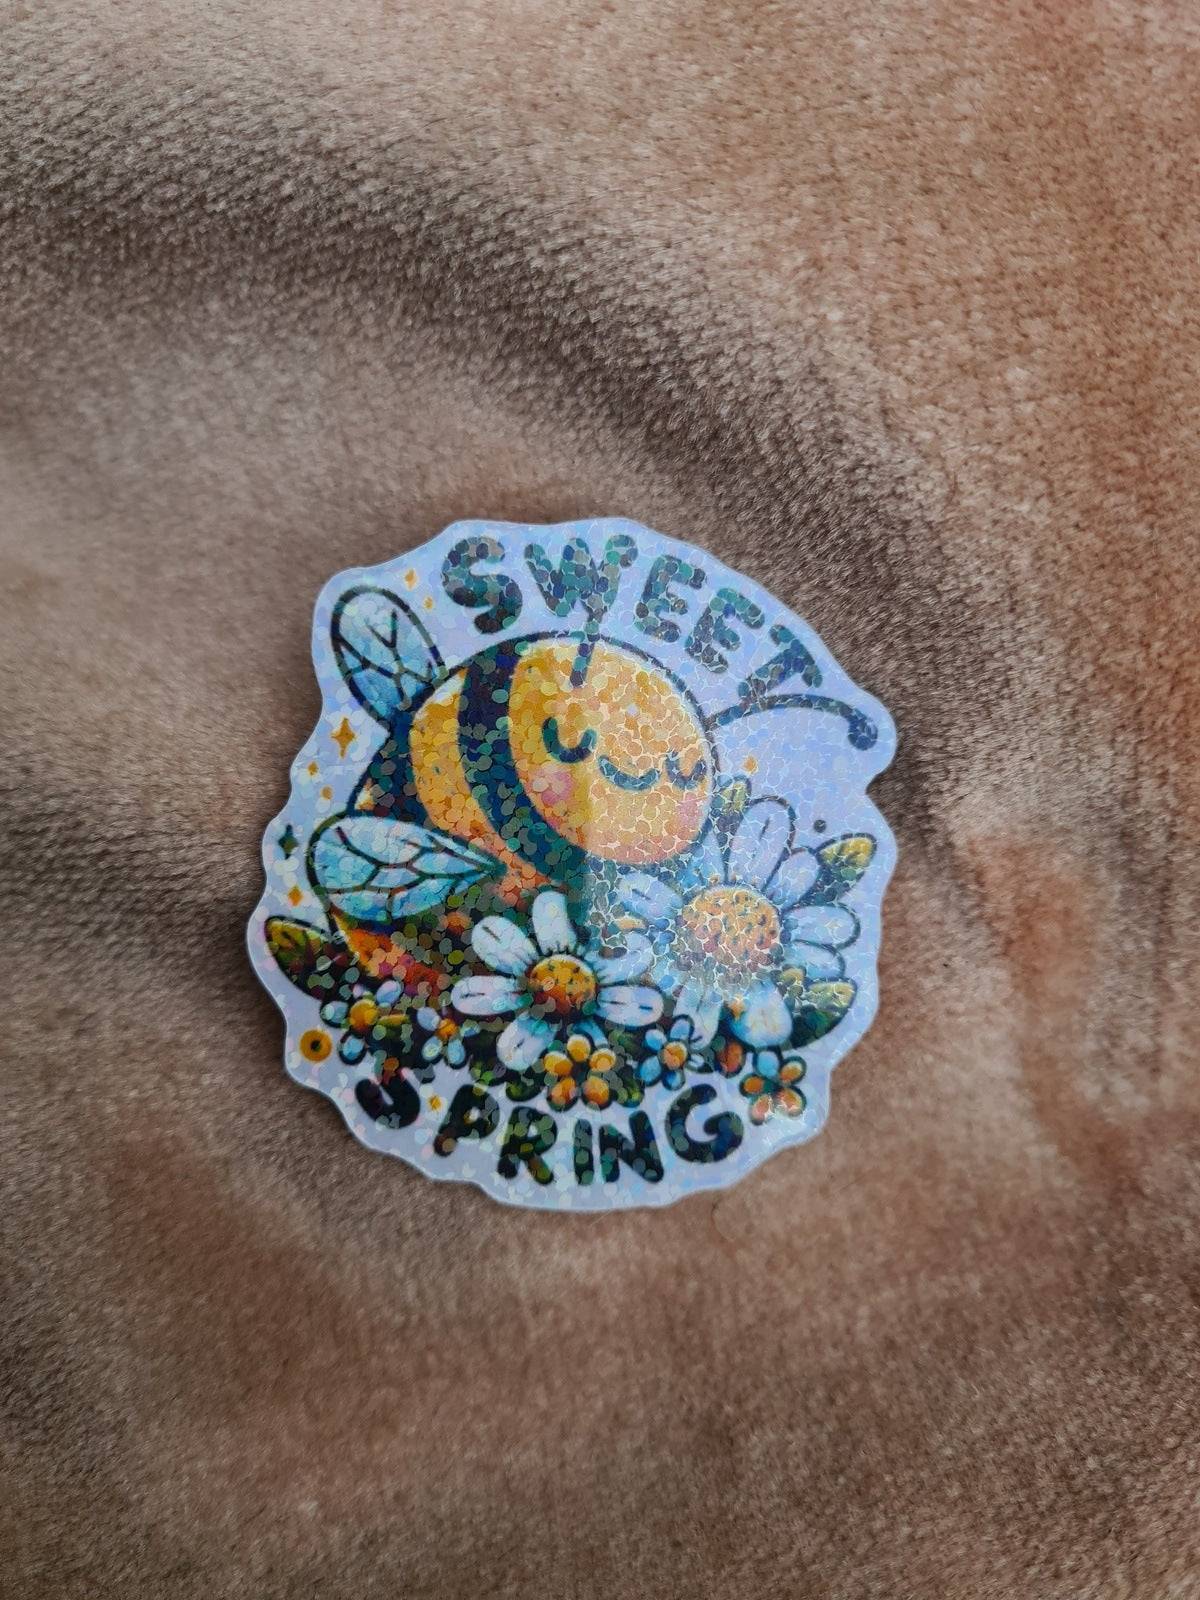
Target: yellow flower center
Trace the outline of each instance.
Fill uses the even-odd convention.
[[[299,1041],[299,1050],[309,1061],[320,1062],[329,1056],[332,1046],[329,1036],[322,1030],[310,1029],[303,1034]]]
[[[670,1041],[660,1049],[660,1059],[664,1067],[673,1070],[677,1070],[685,1065],[688,1057],[687,1045],[679,1041]]]
[[[360,998],[350,1008],[347,1019],[349,1027],[356,1032],[365,1032],[373,1028],[380,1015],[380,1008],[373,998]]]
[[[684,959],[698,965],[713,965],[745,979],[759,972],[768,965],[778,949],[781,929],[779,914],[773,904],[761,893],[744,887],[718,886],[702,890],[685,903],[680,914],[678,940]]]
[[[446,1017],[438,1024],[435,1030],[436,1037],[444,1043],[448,1042],[455,1038],[459,1032],[459,1025],[451,1018]]]
[[[557,954],[542,959],[529,971],[527,984],[536,1005],[543,1014],[563,1019],[578,1017],[595,997],[597,990],[596,976],[586,963],[571,955]]]

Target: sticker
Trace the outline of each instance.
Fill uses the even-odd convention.
[[[265,892],[248,928],[253,965],[286,1017],[286,1067],[294,1079],[331,1097],[363,1144],[404,1158],[433,1177],[471,1181],[501,1200],[551,1209],[596,1210],[670,1202],[692,1191],[725,1186],[782,1147],[811,1139],[826,1119],[831,1069],[864,1033],[875,1013],[881,898],[896,855],[893,838],[865,789],[894,753],[894,729],[884,709],[849,680],[811,629],[760,587],[698,549],[621,519],[544,527],[467,521],[396,561],[336,575],[317,599],[313,647],[323,713],[292,768],[290,800],[264,835]]]

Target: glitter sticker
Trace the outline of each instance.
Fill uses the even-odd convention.
[[[264,835],[265,892],[248,928],[253,965],[285,1014],[288,1073],[334,1100],[357,1138],[439,1177],[470,1181],[506,1202],[570,1211],[666,1203],[694,1190],[724,1186],[782,1147],[807,1141],[825,1122],[831,1070],[875,1015],[881,897],[896,856],[893,838],[865,789],[894,753],[894,731],[884,708],[853,686],[813,631],[764,590],[697,549],[621,519],[546,527],[461,522],[407,557],[335,576],[317,599],[313,649],[323,714],[293,766],[290,799]]]

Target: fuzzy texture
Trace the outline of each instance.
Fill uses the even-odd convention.
[[[1200,435],[1200,22],[1185,3],[1049,6],[926,0],[603,4],[596,0],[243,0],[0,3],[0,510],[3,888],[9,919],[3,1054],[0,1570],[20,1597],[570,1597],[1103,1600],[1200,1594],[1195,1262],[1200,1210],[1198,1082]],[[258,839],[318,705],[307,654],[311,600],[330,572],[386,559],[466,514],[542,521],[620,512],[699,543],[776,590],[896,714],[902,752],[874,792],[899,836],[876,1028],[837,1073],[829,1129],[716,1199],[590,1221],[511,1212],[357,1148],[331,1107],[285,1080],[278,1017],[249,974],[241,931],[259,890]]]

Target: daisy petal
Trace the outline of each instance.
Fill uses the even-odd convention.
[[[737,1037],[753,1048],[758,1049],[784,1043],[790,1036],[793,1024],[792,1016],[778,987],[770,979],[762,979],[751,988],[745,997],[744,1010],[732,1021],[732,1030]]]
[[[853,942],[858,936],[860,929],[858,918],[848,907],[838,904],[805,906],[792,911],[783,920],[783,938],[785,943],[795,942],[840,948]]]
[[[649,940],[643,935],[631,933],[625,937],[626,949],[619,954],[609,957],[595,957],[590,963],[600,984],[605,985],[624,981],[642,975],[652,963],[653,950]]]
[[[427,1032],[432,1033],[436,1030],[441,1019],[439,1013],[431,1007],[420,1007],[416,1013],[416,1019],[419,1026]]]
[[[652,925],[666,926],[682,907],[682,900],[679,894],[661,880],[646,873],[634,873],[623,880],[618,890],[622,902],[629,909]]]
[[[678,996],[675,1007],[676,1015],[689,1017],[693,1022],[692,1035],[693,1042],[700,1047],[707,1045],[715,1034],[721,1015],[722,999],[719,991],[692,980],[685,984]]]
[[[375,993],[375,998],[380,1007],[386,1010],[393,1006],[401,997],[403,993],[402,985],[394,979],[390,979],[379,985]]]
[[[466,1052],[464,1044],[460,1038],[456,1038],[449,1041],[445,1047],[445,1058],[449,1065],[456,1067],[462,1066],[466,1058]]]
[[[441,1059],[443,1052],[443,1042],[434,1036],[425,1041],[421,1049],[421,1056],[424,1061],[431,1062]]]
[[[648,976],[648,981],[663,993],[674,993],[679,990],[683,979],[676,964],[668,953],[656,952],[654,964]]]
[[[748,805],[731,842],[729,853],[729,882],[745,882],[757,888],[770,878],[790,845],[793,829],[793,816],[790,806],[778,799],[761,799]]]
[[[645,985],[623,986],[619,985],[600,989],[596,1002],[596,1012],[607,1021],[628,1026],[643,1027],[656,1021],[661,1015],[663,1002],[661,994],[656,990]]]
[[[568,911],[565,898],[561,892],[548,890],[539,893],[533,902],[531,916],[535,939],[542,954],[574,953],[579,945]]]
[[[844,958],[836,951],[825,945],[795,943],[784,950],[782,958],[784,969],[798,967],[803,968],[806,979],[812,982],[827,982],[841,980],[845,970]]]
[[[497,1043],[497,1055],[503,1065],[513,1070],[521,1070],[533,1065],[552,1040],[554,1033],[554,1026],[545,1020],[526,1015],[521,1015],[508,1024],[499,1036]]]
[[[770,899],[780,908],[785,911],[792,907],[810,890],[820,874],[820,864],[815,854],[806,848],[792,852],[784,856],[771,880],[765,887]]]
[[[522,975],[538,961],[538,953],[532,942],[512,921],[500,916],[489,916],[482,919],[472,931],[471,942],[476,954],[494,971],[510,976]]]
[[[450,998],[456,1009],[467,1015],[491,1016],[521,1009],[531,1001],[529,995],[513,978],[486,976],[466,977],[455,984]]]

